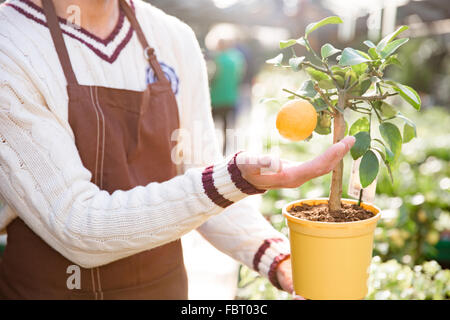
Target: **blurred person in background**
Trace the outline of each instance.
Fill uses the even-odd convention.
[[[226,136],[226,130],[234,127],[235,120],[239,99],[240,85],[245,74],[246,66],[245,58],[241,51],[234,47],[235,44],[233,39],[222,38],[218,40],[214,59],[215,67],[215,71],[210,84],[212,110],[213,116],[216,122],[222,122],[223,130],[223,154],[226,154],[227,141]]]

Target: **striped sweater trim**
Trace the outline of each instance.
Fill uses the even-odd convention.
[[[223,208],[230,206],[233,202],[227,199],[221,194],[218,191],[218,190],[214,184],[213,174],[214,166],[210,166],[205,169],[202,174],[202,182],[205,192],[210,199],[217,205]]]
[[[268,248],[270,247],[271,243],[276,242],[280,242],[284,241],[280,238],[273,238],[269,239],[265,239],[257,251],[254,257],[253,262],[253,266],[254,270],[258,272],[259,270],[259,266],[262,257]]]
[[[278,281],[277,277],[276,270],[279,264],[290,257],[290,253],[280,253],[273,259],[270,265],[267,276],[272,285],[279,289],[282,289]],[[267,251],[270,247],[272,243],[284,242],[282,238],[271,238],[269,239],[265,239],[257,251],[254,257],[253,262],[253,266],[254,270],[258,272],[260,271],[260,267],[259,267],[261,260],[263,256]]]
[[[266,190],[264,190],[258,189],[243,178],[241,172],[238,167],[236,161],[237,156],[243,151],[239,151],[241,152],[236,153],[232,159],[229,163],[228,168],[228,170],[231,176],[231,178],[233,182],[236,186],[238,188],[244,193],[249,195],[256,194],[264,193]]]
[[[225,166],[220,164],[207,167],[202,174],[202,182],[205,193],[215,204],[223,208],[225,208],[236,202],[232,200],[236,200],[246,197],[244,196],[265,192],[265,190],[260,190],[256,188],[243,178],[241,173],[236,163],[236,157],[238,153],[237,152]],[[222,176],[227,175],[230,177],[226,179],[216,179]]]
[[[279,255],[275,257],[271,265],[270,266],[268,274],[268,278],[272,285],[279,289],[283,289],[279,283],[276,271],[279,264],[289,258],[290,258],[290,254],[279,254]]]

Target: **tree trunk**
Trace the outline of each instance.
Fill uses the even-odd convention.
[[[329,204],[329,211],[337,211],[341,209],[342,184],[343,174],[343,161],[342,159],[332,172],[332,179],[330,191]],[[345,135],[345,124],[344,117],[343,113],[337,111],[337,115],[334,117],[333,128],[333,143],[336,143],[343,139]],[[346,98],[345,93],[339,93],[338,98],[338,105],[340,109],[344,110],[346,102]]]

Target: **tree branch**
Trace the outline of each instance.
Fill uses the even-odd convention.
[[[375,101],[373,100],[383,100],[388,97],[391,96],[397,95],[399,93],[386,93],[382,95],[364,96],[350,96],[347,98],[354,100]]]
[[[282,90],[286,92],[301,98],[307,100],[312,103],[312,98],[305,96],[299,94],[287,89],[283,88]]]
[[[302,62],[300,64],[307,66],[308,66],[324,73],[329,74],[328,70],[325,69],[315,65],[307,61]]]
[[[319,94],[329,107],[334,111],[333,114],[334,116],[335,114],[335,108],[331,103],[326,95],[320,88],[316,82],[314,85],[314,88]]]

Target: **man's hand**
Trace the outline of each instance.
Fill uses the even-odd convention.
[[[246,153],[242,153],[237,156],[236,162],[244,179],[259,189],[295,188],[312,179],[328,173],[333,170],[339,162],[355,143],[355,137],[349,136],[330,147],[321,155],[305,163],[293,162],[282,160],[272,156],[253,156]]]

